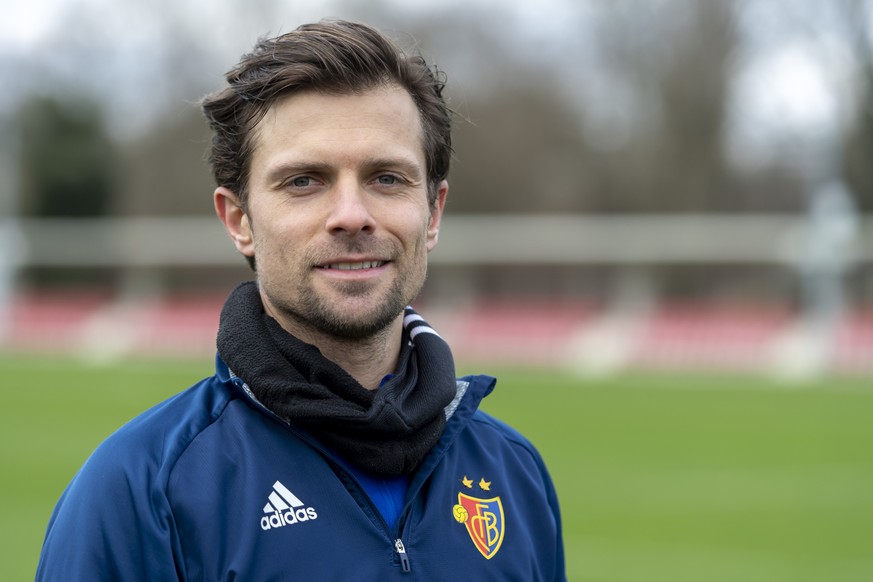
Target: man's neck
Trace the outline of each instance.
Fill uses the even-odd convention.
[[[361,340],[344,340],[330,336],[312,337],[296,337],[316,346],[326,358],[337,364],[368,390],[377,390],[383,378],[396,370],[402,338],[402,315],[397,321],[375,336]]]
[[[371,337],[360,339],[349,339],[337,337],[303,325],[298,322],[281,317],[270,308],[268,302],[263,302],[269,315],[275,319],[283,329],[300,340],[317,347],[323,356],[343,369],[367,390],[376,390],[385,376],[395,371],[399,356],[403,332],[403,313],[399,314],[396,320],[384,329]]]

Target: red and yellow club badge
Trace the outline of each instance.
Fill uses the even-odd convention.
[[[453,508],[453,515],[456,521],[464,525],[477,550],[487,559],[491,559],[500,549],[504,536],[505,527],[504,510],[499,496],[488,498],[477,498],[459,491],[458,496],[458,502]],[[478,483],[479,489],[486,492],[490,491],[491,483],[482,478]],[[473,481],[466,476],[460,481],[466,489],[473,489]]]

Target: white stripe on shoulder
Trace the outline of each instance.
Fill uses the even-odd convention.
[[[442,339],[440,335],[432,328],[424,325],[413,328],[409,331],[410,339],[413,339],[418,335],[422,333],[429,333],[441,338]]]
[[[445,414],[447,421],[454,414],[469,386],[469,382],[458,380],[456,382],[456,394],[453,400],[445,409]]]
[[[405,316],[403,322],[404,326],[408,326],[410,323],[418,321],[424,321],[423,317],[416,313],[411,313]]]

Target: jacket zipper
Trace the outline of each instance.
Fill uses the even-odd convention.
[[[411,571],[409,559],[405,549],[405,547],[401,539],[397,538],[395,542],[395,549],[400,558],[402,568],[403,572],[409,572]]]
[[[375,505],[361,485],[357,481],[349,472],[338,463],[331,458],[330,454],[319,446],[319,448],[329,461],[338,470],[343,472],[346,476],[350,484],[357,488],[363,499],[367,503],[372,514],[376,517],[378,524],[381,525],[389,540],[395,535]],[[404,508],[399,517],[398,520],[396,537],[393,542],[394,550],[399,558],[403,573],[407,573],[411,571],[411,567],[409,557],[402,539],[402,531],[407,512]]]

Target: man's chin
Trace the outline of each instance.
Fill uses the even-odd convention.
[[[370,296],[349,296],[331,297],[329,303],[324,296],[304,308],[301,319],[305,320],[306,324],[324,334],[347,340],[362,340],[377,336],[385,332],[402,317],[403,310],[407,303],[400,296],[383,297],[375,303]]]
[[[323,333],[339,338],[350,340],[364,340],[378,336],[388,330],[392,324],[396,322],[402,313],[402,311],[389,313],[383,312],[361,318],[359,313],[354,317],[344,313],[331,316],[317,318],[313,323]]]

